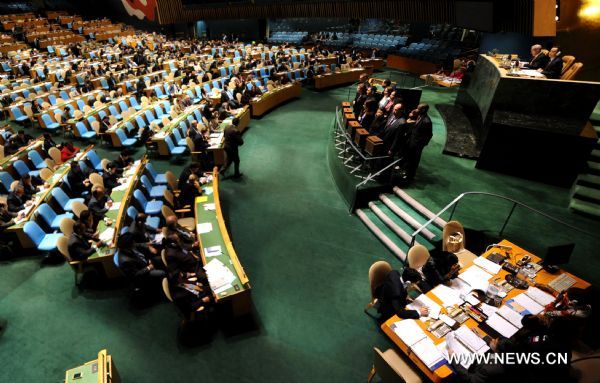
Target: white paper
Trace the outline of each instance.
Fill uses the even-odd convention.
[[[489,350],[489,348],[483,339],[482,339],[469,328],[465,325],[461,325],[454,333],[459,341],[463,343],[469,349],[474,352],[479,353]]]
[[[550,294],[536,287],[532,286],[530,286],[526,292],[527,295],[539,304],[543,306],[545,306],[553,302],[554,302],[555,298]]]
[[[486,323],[492,328],[503,336],[509,338],[513,336],[518,330],[518,329],[505,319],[497,313],[487,319]]]
[[[203,205],[204,209],[204,210],[209,211],[215,211],[216,209],[215,203],[207,203]]]
[[[489,279],[493,276],[476,265],[472,265],[463,272],[459,274],[459,278],[461,279],[470,285],[472,289],[478,289],[486,292],[489,285]]]
[[[198,234],[202,234],[207,233],[212,231],[212,223],[208,222],[209,223],[201,223],[197,224],[197,232]]]
[[[477,299],[474,295],[469,293],[464,296],[464,300],[470,304],[472,305],[476,305],[480,303],[479,299]]]
[[[438,350],[433,342],[430,338],[426,337],[412,346],[411,349],[419,358],[430,370],[438,363],[444,359],[443,354]]]
[[[114,235],[114,228],[112,227],[108,227],[110,228],[106,228],[101,234],[100,232],[99,239],[103,242],[107,242],[111,241]]]
[[[444,323],[450,327],[453,327],[456,323],[456,321],[445,314],[441,314],[439,317]]]
[[[121,204],[120,200],[119,202],[113,202],[112,206],[108,209],[111,210],[119,210],[121,205]]]
[[[473,263],[480,267],[489,273],[496,275],[501,269],[501,265],[499,265],[493,262],[482,256],[481,256],[474,259]]]
[[[523,316],[511,308],[505,305],[503,305],[497,312],[498,314],[508,321],[514,326],[520,329],[522,326],[521,319],[522,321]]]
[[[429,313],[427,317],[421,317],[420,320],[425,321],[431,318],[436,319],[438,318],[441,310],[441,306],[431,299],[424,294],[419,295],[412,303],[406,306],[409,309],[418,311],[421,307],[426,307],[429,309]]]
[[[532,314],[535,315],[543,311],[543,306],[539,304],[532,299],[524,293],[523,293],[514,297],[514,301],[520,305]]]
[[[456,337],[454,332],[449,332],[445,337],[446,347],[449,353],[451,352],[456,355],[469,355],[473,353],[463,345]],[[461,366],[468,370],[474,359],[466,358],[460,358]],[[468,362],[471,361],[471,363]]]
[[[204,248],[204,252],[207,258],[208,257],[214,257],[222,254],[222,250],[221,246],[211,246],[213,247]]]
[[[493,315],[497,312],[498,309],[496,307],[489,305],[485,303],[481,303],[480,308],[483,313],[484,314],[488,317],[492,316]]]
[[[426,337],[426,335],[421,327],[412,319],[405,319],[394,323],[393,327],[392,327],[394,331],[407,346],[410,347]]]
[[[449,287],[444,285],[439,285],[430,291],[443,302],[444,307],[454,306],[455,305],[459,305],[463,303],[463,299],[460,298],[460,292]]]

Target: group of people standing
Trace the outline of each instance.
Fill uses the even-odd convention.
[[[361,125],[365,129],[372,135],[378,136],[383,142],[383,153],[393,161],[400,158],[400,179],[406,182],[411,181],[415,176],[420,162],[422,151],[429,143],[433,135],[431,118],[428,116],[429,104],[422,103],[412,110],[407,109],[399,91],[386,79],[383,84],[384,88],[382,92],[378,91],[376,87],[370,83],[367,76],[363,75],[360,79],[353,103],[353,110]]]

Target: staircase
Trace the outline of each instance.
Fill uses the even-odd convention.
[[[600,220],[600,140],[599,138],[594,149],[591,153],[587,163],[587,172],[579,175],[573,187],[569,208],[575,212],[583,214]],[[593,126],[600,138],[600,120],[592,120]]]
[[[395,256],[404,261],[410,245],[412,233],[435,215],[429,210],[398,187],[393,187],[394,194],[381,194],[378,201],[370,201],[368,208],[355,210],[357,215],[374,234]],[[441,240],[442,230],[446,222],[438,217],[433,223],[422,231],[416,238],[416,243],[422,244],[430,250],[434,248],[434,242]]]

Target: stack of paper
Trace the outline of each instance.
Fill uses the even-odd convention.
[[[489,279],[493,276],[476,265],[472,265],[463,272],[459,274],[459,278],[471,286],[472,289],[478,289],[486,292],[489,285]]]
[[[439,298],[443,303],[444,307],[448,307],[456,305],[459,305],[463,303],[463,299],[460,298],[460,292],[449,287],[444,285],[440,284],[430,291]]]
[[[553,302],[555,299],[552,295],[547,293],[536,287],[530,286],[526,292],[524,293],[540,305],[545,306]]]
[[[214,258],[203,267],[206,272],[211,288],[216,294],[218,294],[232,287],[232,282],[235,281],[236,277],[230,269],[225,266],[220,260]]]
[[[474,259],[473,263],[488,272],[494,275],[498,273],[501,269],[501,265],[495,263],[482,256],[481,256]]]
[[[412,303],[406,306],[409,309],[414,310],[418,310],[423,307],[427,307],[429,309],[429,313],[427,317],[420,317],[421,321],[425,321],[431,318],[434,319],[438,319],[441,310],[441,306],[431,299],[424,294],[419,295]]]
[[[524,315],[529,313],[535,315],[543,311],[544,307],[529,297],[525,292],[514,297],[513,301],[523,308],[526,311],[518,310],[515,306],[514,309]]]
[[[422,328],[412,319],[404,319],[393,324],[392,328],[402,341],[409,347],[415,344],[421,340],[427,337]]]
[[[485,352],[489,350],[489,348],[483,339],[482,339],[469,328],[465,325],[463,325],[453,332],[457,340],[461,342],[466,348],[475,353],[481,353]]]
[[[436,369],[442,364],[446,362],[444,356],[436,346],[430,338],[426,337],[412,346],[411,349],[428,368],[432,371]]]

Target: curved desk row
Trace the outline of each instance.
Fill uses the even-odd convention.
[[[218,169],[215,168],[212,175],[212,182],[204,185],[204,195],[196,198],[195,209],[196,228],[198,237],[202,261],[207,273],[216,301],[230,305],[233,315],[238,316],[249,313],[251,309],[251,287],[247,276],[238,258],[228,233],[222,211],[219,190]]]
[[[252,117],[259,117],[265,114],[269,111],[286,102],[292,99],[300,97],[301,93],[301,84],[295,81],[294,83],[265,92],[260,98],[251,100],[250,104],[252,111]]]
[[[335,72],[330,73],[323,75],[319,75],[314,77],[315,85],[315,89],[324,89],[336,86],[354,83],[357,82],[362,74],[371,74],[373,69],[359,68],[354,68],[347,71]]]

